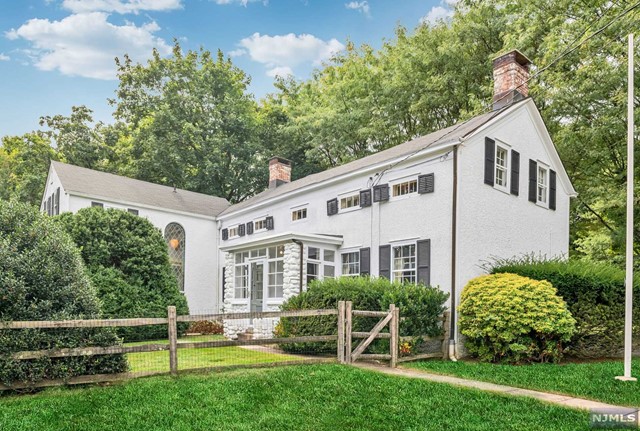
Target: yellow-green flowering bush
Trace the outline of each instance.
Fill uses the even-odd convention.
[[[535,362],[557,362],[562,358],[563,344],[569,341],[575,330],[575,321],[562,298],[558,296],[555,288],[547,281],[539,281],[513,274],[505,273],[482,276],[474,279],[464,287],[459,308],[459,323],[461,333],[467,337],[465,345],[471,354],[483,361],[512,363]]]

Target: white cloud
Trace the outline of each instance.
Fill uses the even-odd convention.
[[[362,13],[366,16],[370,16],[370,7],[367,0],[363,1],[352,1],[345,4],[345,7],[348,9],[356,10]]]
[[[0,53],[0,61],[9,61],[10,59],[10,57],[2,53]]]
[[[266,65],[269,69],[268,73],[271,77],[275,69],[282,71],[286,69],[291,75],[294,67],[303,64],[319,65],[323,61],[328,59],[334,54],[344,49],[346,47],[336,39],[325,41],[309,34],[296,35],[292,33],[284,35],[271,36],[255,33],[251,36],[243,39],[239,43],[240,49],[235,51],[238,53],[244,49],[252,60]]]
[[[454,11],[450,8],[441,6],[433,6],[428,14],[420,19],[420,23],[433,25],[440,21],[445,21],[449,19],[453,16]]]
[[[230,51],[229,51],[228,55],[231,57],[238,57],[244,55],[248,53],[245,49],[244,49],[241,48]]]
[[[274,78],[277,76],[282,77],[286,77],[290,75],[293,75],[293,72],[291,68],[287,66],[278,66],[266,71],[267,76],[274,77]]]
[[[219,5],[238,4],[246,7],[249,3],[259,2],[260,1],[266,6],[268,4],[268,0],[212,0],[217,4]]]
[[[178,9],[182,7],[181,0],[63,0],[62,7],[69,10],[74,13],[97,12],[114,12],[122,14],[127,14],[131,13],[136,14],[142,11],[164,11]]]
[[[171,47],[162,39],[153,35],[161,28],[153,21],[140,26],[130,23],[120,26],[112,24],[107,21],[108,14],[100,12],[73,14],[59,21],[50,21],[46,19],[31,19],[17,29],[13,29],[5,33],[10,40],[23,39],[31,43],[31,48],[26,50],[37,68],[47,71],[58,70],[65,75],[102,79],[116,79],[114,57],[120,57],[126,53],[135,61],[143,61],[150,57],[152,48],[156,47],[163,55],[171,53]]]

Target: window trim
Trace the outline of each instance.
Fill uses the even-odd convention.
[[[306,206],[303,206],[299,207],[295,207],[291,209],[291,223],[298,223],[306,221],[308,219],[309,211],[308,207]],[[299,219],[294,219],[294,214],[298,213],[299,212],[303,212],[304,210],[304,217],[298,218]]]
[[[418,195],[418,179],[419,173],[413,173],[415,174],[408,175],[389,181],[389,200],[392,201],[407,199],[415,195]],[[415,191],[406,193],[406,194],[395,195],[394,192],[395,187],[404,183],[409,183],[411,182],[415,182]]]
[[[228,238],[229,240],[232,239],[240,238],[239,231],[239,224],[235,224],[235,225],[228,227]],[[235,230],[235,234],[233,236],[232,234],[232,230]]]
[[[361,275],[361,255],[359,249],[350,249],[346,250],[340,250],[340,277],[357,277]],[[344,271],[344,266],[345,264],[342,258],[346,255],[350,255],[351,254],[357,254],[357,265],[358,271],[353,273],[345,274]],[[352,264],[355,262],[349,262],[347,264]]]
[[[394,268],[394,249],[405,246],[414,246],[414,252],[413,256],[414,262],[414,266],[412,270],[414,274],[414,279],[413,283],[417,283],[417,278],[418,274],[417,269],[418,269],[417,254],[417,241],[413,240],[414,241],[406,241],[390,243],[390,267],[389,265],[390,273],[390,280],[393,282],[402,282],[402,280],[396,280],[396,272],[401,271]]]
[[[360,202],[360,189],[355,189],[350,191],[344,192],[337,195],[338,205],[338,214],[352,212],[361,209]],[[348,198],[357,199],[357,203],[350,207],[342,208],[342,200]]]
[[[536,205],[548,209],[549,207],[550,180],[550,171],[551,169],[549,165],[537,159],[536,184]],[[541,182],[540,184],[541,171],[545,171],[545,183],[541,185],[545,188],[545,201],[540,200],[540,192]]]
[[[511,168],[510,163],[511,151],[511,147],[501,141],[495,140],[494,161],[494,188],[505,193],[510,194],[510,185],[511,179],[510,170]],[[501,170],[503,170],[505,177],[505,185],[498,185],[498,177],[497,173],[499,168],[498,161],[498,150],[502,150],[506,152],[505,159],[505,165],[500,167]]]
[[[265,232],[267,231],[266,224],[266,220],[267,216],[266,215],[253,219],[252,221],[254,225],[254,229],[253,231],[254,235],[256,233]],[[264,227],[258,229],[256,226],[257,221],[258,222],[262,222]]]

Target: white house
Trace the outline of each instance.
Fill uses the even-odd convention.
[[[356,161],[290,182],[291,163],[276,157],[270,161],[270,185],[265,192],[225,209],[219,216],[224,311],[247,311],[276,310],[283,301],[303,290],[313,278],[370,275],[434,285],[451,294],[451,308],[454,314],[462,289],[468,280],[482,273],[481,264],[492,257],[509,257],[532,252],[552,256],[567,255],[569,242],[569,201],[575,192],[533,100],[527,97],[529,60],[516,50],[494,60],[495,97],[493,111]],[[271,319],[255,319],[226,326],[226,335],[232,337],[252,325],[255,336],[267,336],[274,327]],[[456,319],[452,320],[452,346],[457,336]]]
[[[76,212],[82,208],[93,206],[125,210],[146,218],[163,233],[168,246],[169,256],[181,290],[186,297],[191,311],[219,311],[218,261],[216,216],[229,205],[225,199],[137,180],[54,161],[50,167],[43,197],[41,210],[53,216],[64,212]]]
[[[368,157],[291,182],[291,162],[276,156],[269,161],[270,180],[268,190],[233,206],[221,199],[57,163],[52,163],[42,206],[50,215],[96,204],[133,210],[149,219],[164,232],[179,278],[184,271],[184,290],[192,310],[219,307],[225,311],[274,311],[288,298],[304,290],[312,279],[344,276],[367,275],[434,285],[451,294],[452,349],[458,337],[455,314],[461,291],[468,280],[482,273],[481,264],[492,257],[510,257],[530,252],[552,256],[567,255],[569,242],[569,200],[576,194],[535,104],[528,96],[529,60],[516,50],[494,59],[494,110]],[[256,337],[270,336],[275,322],[271,318],[228,322],[224,332],[231,338],[251,327]],[[176,257],[173,240],[177,238],[184,255]]]

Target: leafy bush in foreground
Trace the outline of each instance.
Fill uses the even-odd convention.
[[[465,344],[470,353],[483,361],[515,363],[528,362],[556,362],[561,359],[563,351],[562,343],[569,341],[575,330],[575,321],[568,310],[565,303],[550,283],[545,281],[538,281],[517,275],[507,273],[482,276],[469,281],[462,292],[460,304],[458,308],[460,332],[467,337]]]
[[[494,262],[491,271],[495,273],[509,272],[538,280],[548,280],[557,290],[559,295],[563,298],[576,321],[576,331],[567,347],[567,354],[580,357],[593,358],[621,356],[623,352],[625,279],[624,271],[611,265],[581,260],[562,261],[558,260],[537,260],[531,257]],[[640,328],[637,324],[640,320],[640,280],[636,279],[634,286],[634,323],[634,338],[638,340]]]
[[[390,303],[399,307],[402,320],[400,324],[400,336],[436,336],[442,333],[441,318],[448,295],[436,288],[422,285],[394,283],[384,278],[352,277],[342,277],[335,279],[326,279],[312,283],[308,290],[287,300],[281,307],[283,311],[306,309],[315,309],[336,308],[339,301],[353,301],[353,309],[362,310],[388,310]],[[276,329],[276,336],[289,337],[312,335],[330,335],[337,334],[337,316],[318,316],[314,317],[301,317],[281,318]],[[285,351],[310,353],[335,352],[337,347],[335,341],[325,343],[307,343],[285,344],[281,346]],[[354,317],[353,322],[353,331],[362,331],[369,332],[380,318]],[[388,340],[378,340],[372,346],[373,350],[388,351]]]
[[[0,201],[0,321],[89,319],[101,317],[99,300],[86,275],[80,254],[68,234],[48,218],[29,206],[12,202]],[[45,379],[65,379],[76,375],[126,372],[128,363],[123,355],[107,355],[91,357],[45,358],[30,360],[16,360],[11,357],[14,352],[63,348],[116,345],[119,341],[112,329],[96,328],[82,329],[54,329],[0,330],[0,381],[6,384],[13,382],[34,382]]]

